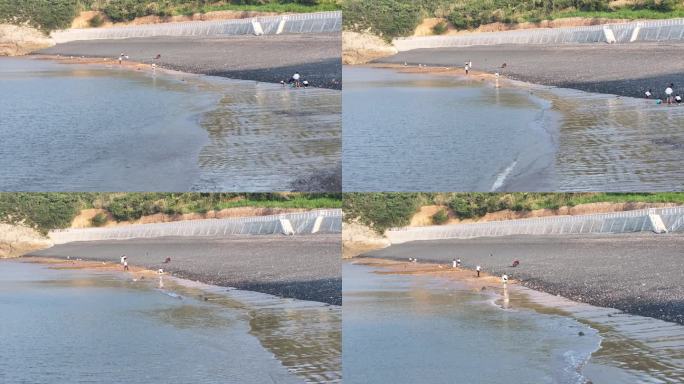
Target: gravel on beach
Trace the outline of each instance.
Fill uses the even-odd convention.
[[[37,52],[39,54],[84,57],[100,57],[117,59],[121,53],[128,55],[131,61],[157,65],[164,68],[191,73],[211,75],[239,79],[276,83],[290,79],[297,70],[314,87],[341,89],[342,66],[341,59],[341,33],[324,33],[322,34],[293,34],[258,36],[192,37],[160,37],[75,41],[57,45]],[[154,58],[159,54],[159,59]]]
[[[635,97],[644,97],[645,90],[652,89],[654,98],[664,98],[665,88],[672,82],[675,86],[675,93],[684,94],[684,43],[670,42],[652,43],[609,44],[599,43],[593,44],[537,45],[501,45],[422,49],[401,52],[397,55],[376,60],[377,63],[383,63],[437,66],[463,68],[465,61],[472,61],[474,70],[492,73],[498,72],[511,79],[546,85],[577,89],[585,91]],[[505,62],[505,68],[501,68]]]
[[[409,256],[419,261],[450,264],[453,259],[460,258],[465,268],[474,269],[476,265],[481,265],[484,272],[495,275],[507,274],[527,287],[597,306],[617,308],[626,312],[684,324],[684,234],[642,234],[542,236],[513,236],[489,238],[455,239],[410,242],[367,253],[361,256],[408,261]],[[510,266],[515,259],[521,261],[518,267]]]
[[[175,276],[210,284],[266,293],[286,297],[323,302],[341,306],[341,241],[339,233],[300,236],[264,235],[257,236],[203,237],[177,237],[81,242],[68,243],[25,255],[41,257],[65,258],[113,262],[118,263],[122,254],[127,255],[130,264],[156,270],[161,268]],[[172,261],[167,264],[163,263],[168,256]]]

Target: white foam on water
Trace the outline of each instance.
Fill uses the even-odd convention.
[[[493,192],[497,191],[497,190],[503,186],[504,182],[513,170],[517,164],[517,160],[514,160],[505,170],[498,174],[492,186],[490,191]]]
[[[622,383],[641,382],[645,383],[684,382],[684,341],[684,326],[649,317],[628,314],[616,309],[593,306],[520,286],[515,286],[516,290],[524,293],[535,303],[546,307],[560,309],[592,329],[597,328],[602,342],[608,340],[623,347],[620,351],[610,350],[603,350],[601,344],[580,366],[580,371],[589,364],[593,364],[592,355],[600,354],[599,371],[602,364],[610,369],[618,368],[622,377],[614,383]],[[650,368],[631,367],[635,359]],[[649,366],[646,362],[652,362]],[[598,369],[594,366],[592,370]]]

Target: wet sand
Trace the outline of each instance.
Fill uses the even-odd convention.
[[[684,93],[684,62],[678,59],[684,55],[684,43],[632,43],[630,44],[571,44],[556,46],[528,45],[506,45],[424,49],[402,52],[394,56],[380,59],[375,63],[403,64],[454,67],[462,68],[465,61],[471,60],[475,70],[491,73],[498,72],[511,79],[539,84],[570,88],[591,92],[612,94],[635,97],[642,97],[645,90],[652,89],[655,97],[663,97],[666,86],[670,83],[674,83],[676,92]],[[507,68],[500,68],[504,62]]]
[[[276,83],[288,79],[297,71],[315,87],[341,89],[341,34],[337,33],[324,34],[281,35],[267,36],[229,36],[218,38],[174,37],[135,38],[127,39],[76,41],[57,45],[37,52],[38,55],[53,55],[94,57],[116,59],[123,52],[128,55],[130,61],[148,64],[154,63],[160,67],[190,73],[211,75],[239,79]],[[161,55],[161,59],[155,60],[157,54]]]
[[[41,251],[29,253],[27,257],[69,258],[103,262],[118,263],[122,254],[126,254],[130,265],[155,270],[160,268],[174,276],[199,281],[203,283],[271,294],[284,297],[323,302],[341,306],[341,241],[338,235],[287,236],[259,236],[232,236],[228,238],[192,238],[176,237],[111,241],[76,242],[60,245]],[[166,264],[162,263],[169,256],[172,262]]]
[[[485,272],[498,276],[505,273],[526,287],[597,306],[615,308],[625,312],[684,324],[684,287],[681,283],[684,266],[680,253],[684,246],[684,234],[657,235],[653,234],[610,235],[582,236],[517,236],[490,238],[456,239],[410,242],[367,253],[362,256],[406,261],[410,256],[422,262],[450,264],[453,258],[461,258],[464,268],[473,270],[479,263]],[[515,258],[521,263],[517,268],[509,267]]]

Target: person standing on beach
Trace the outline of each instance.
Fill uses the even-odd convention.
[[[508,277],[507,274],[503,274],[502,277],[502,284],[503,282],[504,286],[506,286],[508,281]]]
[[[123,267],[124,265],[124,271],[129,271],[129,269],[127,259],[124,258]]]
[[[457,266],[457,264],[456,259],[453,259],[452,262],[452,268],[454,268],[454,270]]]
[[[477,277],[480,277],[481,267],[482,266],[478,265],[476,267]]]
[[[294,86],[298,88],[301,84],[300,83],[301,74],[300,76],[299,72],[295,72],[290,81],[290,82],[294,84]]]
[[[124,255],[126,254],[122,255],[120,259],[120,263],[123,265],[126,259],[126,255]]]
[[[467,62],[466,61],[464,68],[465,70],[465,74],[468,75],[469,71],[469,66]]]
[[[672,93],[673,95],[673,88],[674,86],[672,82],[665,90],[666,96],[666,100],[667,104],[672,104],[673,100]]]
[[[459,257],[456,261],[458,267],[462,266],[461,265],[461,260]]]

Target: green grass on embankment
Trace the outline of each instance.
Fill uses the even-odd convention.
[[[300,208],[305,209],[338,208],[342,206],[341,194],[272,193],[61,193],[0,193],[0,222],[14,224],[23,223],[45,234],[52,229],[69,227],[74,219],[82,209],[93,208],[101,208],[117,221],[135,220],[144,216],[159,213],[169,214],[204,213],[209,211],[237,207],[274,208]],[[92,225],[104,225],[101,215]]]
[[[441,205],[449,208],[459,219],[478,218],[490,213],[509,209],[515,211],[530,211],[540,209],[557,209],[564,206],[571,207],[583,204],[606,202],[615,203],[669,203],[684,204],[684,193],[631,193],[627,194],[615,193],[345,193],[343,207],[346,221],[357,220],[382,234],[387,228],[406,226],[422,205]]]
[[[536,1],[524,0],[349,0],[342,0],[345,29],[355,31],[369,31],[388,40],[396,37],[409,36],[413,34],[416,28],[425,18],[435,17],[447,19],[458,30],[470,30],[486,24],[499,23],[513,25],[524,22],[535,22],[571,17],[620,19],[656,19],[684,17],[684,4],[677,0],[636,0],[616,6],[614,2],[607,0],[542,0]]]
[[[336,0],[319,0],[316,4],[308,5],[295,2],[274,2],[256,5],[240,4],[210,5],[199,8],[197,12],[202,13],[227,10],[244,11],[277,12],[275,13],[307,13],[314,12],[335,11],[340,10],[340,6],[338,5]]]
[[[286,13],[302,13],[337,10],[341,9],[336,0],[230,0],[219,1],[205,0],[0,0],[0,23],[21,24],[28,24],[47,33],[54,30],[68,28],[80,11],[98,11],[114,22],[130,21],[138,17],[151,16],[165,17],[226,10]],[[104,20],[98,16],[90,26],[100,26]]]
[[[169,0],[161,1],[139,0],[80,0],[84,5],[86,9],[103,12],[109,19],[116,22],[129,21],[139,17],[152,15],[163,17],[181,15],[190,15],[215,11],[249,11],[287,13],[303,13],[336,10],[340,9],[337,0],[234,0],[230,1],[192,0]]]
[[[619,19],[636,20],[659,19],[684,18],[684,8],[678,8],[668,12],[646,9],[640,9],[636,10],[632,9],[619,9],[612,11],[562,11],[551,14],[550,19],[557,19],[574,17],[587,18]]]

